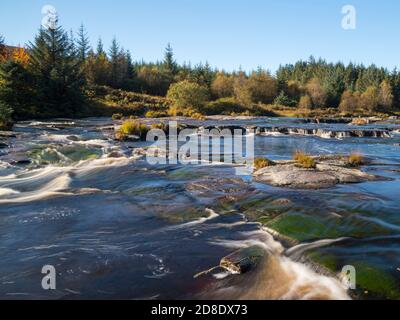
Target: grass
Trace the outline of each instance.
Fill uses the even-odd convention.
[[[347,159],[347,162],[350,167],[358,167],[364,164],[365,162],[364,158],[361,154],[357,153],[351,153]]]
[[[255,170],[259,170],[263,168],[275,165],[276,164],[272,161],[266,158],[258,157],[260,158],[255,158],[254,163],[254,168]]]
[[[302,151],[296,151],[293,156],[293,160],[295,160],[299,166],[303,168],[310,169],[316,168],[316,163],[314,159],[309,155]]]

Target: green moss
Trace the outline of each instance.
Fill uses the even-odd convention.
[[[354,262],[349,264],[354,266],[356,270],[356,281],[357,287],[359,287],[365,291],[369,291],[367,295],[377,296],[381,298],[396,299],[400,299],[400,290],[396,283],[396,279],[392,275],[369,264],[364,262]]]
[[[337,258],[333,255],[317,252],[309,252],[307,255],[308,258],[314,262],[322,266],[323,266],[333,272],[338,272],[339,270],[339,262]]]
[[[268,227],[282,234],[298,241],[302,241],[319,238],[326,238],[327,233],[327,229],[325,224],[316,217],[306,216],[305,215],[289,213],[290,214],[284,214],[279,216],[273,220],[267,223],[267,228]],[[330,236],[335,236],[338,234],[330,234]]]

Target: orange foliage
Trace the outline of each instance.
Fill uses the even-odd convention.
[[[23,48],[18,48],[13,51],[13,55],[12,58],[15,62],[19,63],[23,66],[25,67],[28,65],[29,61],[29,56],[25,49]]]

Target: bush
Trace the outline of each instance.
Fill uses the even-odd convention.
[[[159,118],[166,117],[169,115],[166,112],[162,111],[148,111],[145,115],[146,118]]]
[[[361,154],[357,153],[354,153],[350,154],[347,160],[348,165],[351,167],[359,167],[359,166],[364,164],[365,162],[364,158]]]
[[[266,158],[264,158],[258,157],[260,158],[255,158],[254,163],[254,168],[255,170],[259,170],[263,168],[275,165],[276,164],[272,161]]]
[[[296,151],[293,156],[293,160],[295,160],[300,167],[308,169],[315,168],[316,166],[315,160],[310,156],[304,152],[300,151]]]
[[[140,137],[140,139],[145,139],[148,131],[149,131],[149,128],[145,125],[139,122],[132,120],[126,120],[121,126],[117,132],[117,138],[121,140],[125,139],[126,137],[130,135],[134,135]]]
[[[190,82],[186,80],[171,85],[168,91],[167,98],[171,101],[171,105],[169,113],[174,116],[179,115],[190,116],[190,113],[200,113],[205,106],[209,98],[209,93],[207,88],[196,83]]]

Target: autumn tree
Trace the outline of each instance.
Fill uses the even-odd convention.
[[[215,80],[212,83],[211,87],[211,91],[214,96],[218,98],[230,97],[234,96],[234,81],[235,83],[234,77],[226,74],[222,72],[219,72],[216,76]]]
[[[392,109],[393,101],[394,97],[392,92],[392,88],[389,82],[390,81],[385,80],[380,84],[379,97],[379,105],[381,106],[384,111],[388,111]]]
[[[309,95],[305,95],[301,97],[298,106],[298,108],[302,110],[308,110],[312,109],[313,106],[312,101]]]
[[[161,96],[165,96],[166,95],[171,84],[171,79],[169,73],[164,72],[163,68],[161,68],[155,65],[145,65],[139,67],[137,71],[136,80],[137,91],[145,93],[150,94]]]
[[[25,49],[23,48],[16,48],[13,52],[12,56],[12,60],[19,64],[25,68],[27,68],[27,67],[29,63],[29,55]]]
[[[235,78],[234,85],[234,95],[237,101],[243,106],[248,106],[252,105],[253,101],[252,96],[250,85],[245,73],[244,72],[240,72]]]
[[[374,112],[378,111],[379,103],[379,91],[375,86],[371,86],[367,88],[365,92],[361,94],[360,103],[361,108],[365,111]]]
[[[349,90],[347,90],[342,94],[341,101],[339,106],[339,110],[342,112],[349,113],[355,113],[357,110],[360,102],[360,98],[358,92],[355,93]]]
[[[321,85],[320,81],[316,78],[313,78],[308,82],[306,86],[306,90],[308,94],[311,99],[313,107],[318,108],[326,107],[325,106],[327,97],[325,92]]]
[[[252,73],[248,80],[248,85],[250,92],[251,96],[251,100],[256,103],[272,103],[277,95],[277,83],[275,79],[266,71],[260,69],[260,70]]]

